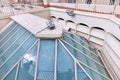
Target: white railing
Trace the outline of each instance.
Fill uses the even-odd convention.
[[[50,2],[49,5],[49,6],[54,7],[59,7],[70,8],[74,10],[84,11],[97,13],[108,14],[115,15],[113,14],[117,15],[120,15],[120,6],[115,4],[114,5],[106,4],[96,4],[95,2],[91,4],[79,3],[54,3]],[[10,3],[4,2],[4,4],[0,4],[0,15],[5,15],[18,14],[23,13],[30,10],[33,10],[41,8],[42,5],[43,7],[43,3],[30,3],[32,2],[28,3]]]
[[[11,4],[0,4],[0,16],[7,15],[12,15],[17,14],[24,13],[28,11],[37,10],[42,8],[42,6],[40,5],[29,4],[17,3],[11,3],[13,4],[9,3]]]
[[[52,7],[57,7],[55,8],[60,7],[62,7],[66,9],[68,8],[69,9],[70,8],[74,10],[84,11],[89,12],[96,13],[107,14],[112,15],[116,15],[120,14],[120,9],[119,11],[120,7],[120,6],[115,4],[116,5],[104,4],[85,4],[81,3],[83,4],[79,3],[72,3],[74,4],[70,3],[50,3],[48,4]]]
[[[97,50],[97,52],[105,67],[110,75],[110,76],[112,79],[113,80],[119,80],[119,78],[113,70],[110,64],[109,63],[108,59],[105,57],[105,55]]]

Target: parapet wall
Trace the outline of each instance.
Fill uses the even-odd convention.
[[[77,34],[78,35],[83,36],[94,46],[101,51],[101,55],[105,55],[102,57],[104,60],[104,61],[108,62],[107,67],[110,66],[112,71],[113,72],[110,72],[113,77],[117,76],[117,78],[120,78],[119,76],[120,68],[120,63],[119,65],[120,57],[120,51],[119,53],[120,45],[120,23],[119,25],[120,20],[114,16],[106,14],[89,13],[87,12],[78,11],[74,11],[75,15],[76,16],[70,16],[66,13],[66,9],[60,8],[62,9],[55,8],[51,8],[50,13],[51,11],[51,19],[60,23],[61,23],[61,26],[65,27],[70,28],[70,31]],[[116,77],[115,80],[117,80]]]

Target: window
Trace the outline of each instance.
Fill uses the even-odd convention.
[[[99,27],[92,27],[100,30],[103,30],[104,32],[104,29]]]
[[[76,0],[68,0],[65,2],[70,3],[76,3]]]
[[[38,2],[43,2],[43,0],[38,0]]]
[[[110,5],[114,5],[115,1],[116,0],[110,0]]]
[[[81,25],[89,27],[88,25],[83,23],[79,23],[79,25]]]
[[[92,2],[92,0],[86,0],[87,5],[88,4],[91,4]]]
[[[65,21],[68,22],[75,23],[73,21],[69,20]]]
[[[63,20],[64,22],[64,19],[62,18],[58,18],[58,20]]]

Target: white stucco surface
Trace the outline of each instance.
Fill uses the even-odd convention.
[[[56,22],[54,22],[55,26],[55,29],[53,30],[49,30],[51,29],[47,28],[47,24],[46,23],[48,20],[42,18],[29,14],[19,14],[21,15],[16,15],[11,17],[12,19],[21,25],[36,36],[36,37],[49,38],[58,38],[62,36],[62,27]]]

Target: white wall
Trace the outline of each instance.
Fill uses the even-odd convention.
[[[50,19],[50,13],[49,12],[51,11],[41,11],[43,12],[34,13],[34,15],[47,19]],[[43,15],[44,15],[44,16],[43,17]]]
[[[30,13],[37,16],[47,19],[50,19],[50,13],[49,8],[41,8],[41,9],[34,11],[36,10],[33,11],[28,12]]]
[[[120,52],[120,41],[119,41],[114,37],[110,34],[108,34],[105,40],[105,43],[102,49],[102,52],[103,50],[105,57],[106,55],[106,61],[109,61],[109,65],[113,67],[112,68],[119,78],[120,80],[120,54],[119,56]]]
[[[7,25],[11,20],[9,17],[8,18],[4,18],[0,19],[0,31],[1,31],[3,27]]]

